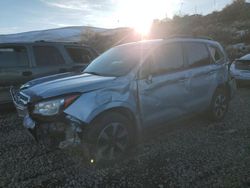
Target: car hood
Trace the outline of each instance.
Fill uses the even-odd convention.
[[[30,96],[31,96],[31,100],[35,98],[38,99],[42,99],[72,93],[83,92],[87,92],[99,89],[106,87],[111,84],[116,78],[117,77],[108,77],[100,76],[84,73],[63,73],[65,74],[60,74],[41,78],[33,80],[27,83],[23,86],[22,92]]]

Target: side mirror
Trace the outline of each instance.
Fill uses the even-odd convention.
[[[152,74],[149,74],[147,78],[146,77],[146,82],[147,84],[151,84],[153,82],[153,78]]]
[[[147,84],[151,84],[153,80],[153,76],[151,72],[152,71],[147,70],[143,70],[143,68],[139,73],[139,78],[140,80],[144,80]]]

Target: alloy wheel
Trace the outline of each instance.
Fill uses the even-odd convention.
[[[104,128],[99,135],[97,140],[96,161],[97,161],[101,160],[99,159],[111,161],[122,155],[122,154],[126,149],[128,145],[128,140],[129,140],[128,136],[128,132],[125,126],[121,123],[116,122],[118,123],[111,123],[108,125],[104,127]]]
[[[214,104],[214,113],[217,118],[219,118],[223,117],[227,110],[227,99],[225,95],[221,94],[220,94],[216,96]]]

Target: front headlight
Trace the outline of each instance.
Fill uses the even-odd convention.
[[[46,116],[50,116],[58,114],[61,108],[64,104],[64,99],[57,99],[55,100],[48,101],[44,102],[41,102],[35,105],[34,111],[33,112],[34,114],[38,114]]]
[[[66,108],[76,100],[79,96],[79,94],[74,94],[76,95],[67,96],[63,98],[56,99],[48,101],[41,102],[36,104],[34,107],[33,113],[45,116],[51,116],[56,115],[61,111]]]

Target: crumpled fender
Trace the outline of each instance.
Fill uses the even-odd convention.
[[[85,123],[88,124],[96,117],[103,112],[110,109],[118,107],[122,107],[126,108],[136,115],[137,113],[137,103],[136,96],[126,88],[125,89],[117,88],[112,89],[108,88],[110,89],[105,89],[91,92],[82,94],[77,100],[66,109],[65,109],[64,113],[65,113],[72,116]]]

